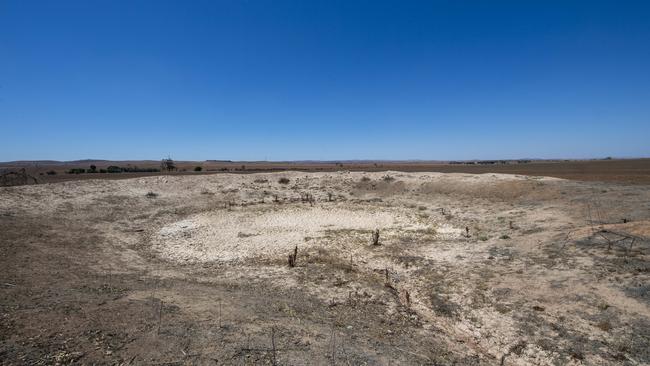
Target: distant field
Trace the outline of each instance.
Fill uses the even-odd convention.
[[[248,173],[295,170],[299,171],[320,172],[348,170],[353,171],[387,171],[463,173],[498,173],[553,177],[583,181],[622,182],[636,184],[650,184],[650,159],[630,159],[628,160],[583,160],[561,161],[534,161],[529,163],[485,164],[455,164],[435,162],[326,162],[263,162],[183,161],[177,162],[179,171],[170,174]],[[65,174],[71,168],[88,168],[92,163],[99,169],[114,165],[124,167],[155,168],[159,167],[159,161],[84,161],[80,162],[34,162],[0,163],[0,170],[12,170],[24,168],[41,182],[51,182],[86,179],[121,179],[145,176],[159,175],[164,173],[121,173]],[[47,171],[54,171],[57,175],[46,175]],[[201,172],[192,171],[198,166],[202,168]]]

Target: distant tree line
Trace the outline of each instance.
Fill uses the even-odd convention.
[[[492,160],[470,161],[450,161],[449,164],[478,165],[484,165],[505,164],[511,164],[515,163],[520,164],[526,164],[531,162],[531,160],[519,159],[521,160]]]
[[[73,168],[68,170],[67,173],[70,174],[96,173],[126,173],[149,172],[160,172],[160,169],[156,168],[140,168],[136,166],[121,167],[113,165],[109,166],[105,169],[97,169],[96,165],[91,165],[89,169],[81,168]]]

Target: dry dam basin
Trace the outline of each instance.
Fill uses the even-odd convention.
[[[643,184],[580,182],[556,178],[502,174],[384,172],[276,173],[148,176],[121,180],[96,179],[0,188],[0,360],[1,364],[228,365],[650,365],[650,186]]]

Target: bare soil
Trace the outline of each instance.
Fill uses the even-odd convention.
[[[650,364],[650,185],[603,182],[583,182],[525,175],[403,172],[293,172],[272,173],[181,175],[161,175],[119,180],[94,179],[0,188],[0,359],[2,364],[139,364],[416,365],[565,365],[569,364],[635,365]],[[297,248],[296,267],[288,266],[288,257]],[[374,231],[379,229],[379,245],[372,245]]]

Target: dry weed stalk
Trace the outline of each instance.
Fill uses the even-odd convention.
[[[390,272],[388,268],[385,268],[385,279],[384,286],[394,291],[396,291],[396,289],[392,283],[391,282],[390,276]]]
[[[332,324],[332,328],[331,345],[331,364],[334,365],[336,364],[336,341],[335,328],[334,324]]]
[[[304,203],[308,203],[312,206],[314,205],[315,201],[315,200],[312,194],[307,192],[308,193],[301,193],[301,201]]]
[[[298,251],[297,246],[295,246],[293,254],[289,254],[288,257],[288,264],[291,268],[295,267],[297,258],[297,253]]]
[[[407,308],[410,308],[411,305],[410,294],[408,290],[404,290],[404,296],[405,304]]]
[[[379,245],[379,229],[377,229],[373,232],[372,239],[372,245]]]
[[[158,326],[157,333],[160,334],[161,323],[162,319],[163,304],[163,300],[162,299],[160,300],[158,318]]]
[[[272,364],[273,366],[277,365],[276,354],[275,334],[275,327],[272,327],[271,332],[272,353]]]

